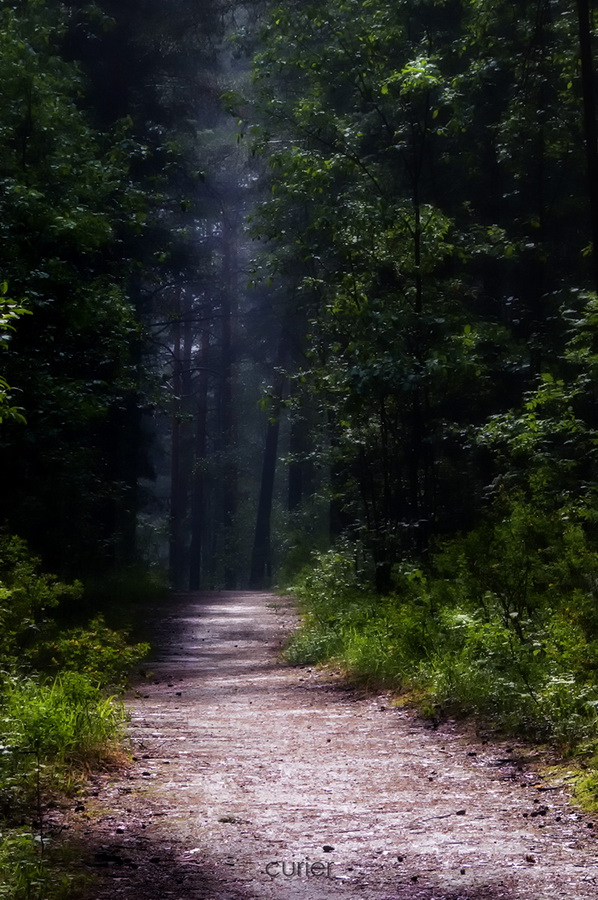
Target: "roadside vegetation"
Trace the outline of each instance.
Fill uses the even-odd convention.
[[[171,587],[177,590],[267,588],[312,559],[295,583],[306,621],[287,652],[293,661],[339,660],[351,677],[407,692],[430,716],[452,711],[584,757],[591,773],[598,754],[598,155],[595,68],[598,9],[586,0],[324,0],[164,1],[6,0],[0,5],[0,476],[0,720],[0,898],[51,896],[36,874],[49,855],[42,814],[52,792],[71,789],[84,769],[117,755],[124,716],[114,696],[145,647],[129,643],[123,605],[135,594],[141,608],[162,586],[143,572],[168,568]],[[592,774],[583,789],[598,797]]]
[[[593,348],[596,301],[589,299],[587,315],[572,327],[564,354],[569,376],[567,382],[544,375],[536,389],[527,393],[521,410],[499,414],[469,433],[471,442],[494,469],[476,525],[457,533],[433,538],[426,553],[408,554],[390,568],[390,589],[376,592],[375,562],[360,540],[347,538],[319,556],[296,578],[295,589],[305,612],[305,622],[286,652],[293,662],[339,661],[349,675],[364,682],[389,686],[410,695],[424,712],[433,716],[448,713],[475,717],[484,727],[553,745],[566,755],[577,755],[590,772],[579,785],[585,803],[598,803],[598,730],[598,520],[592,469],[597,435],[588,411],[587,385],[594,380],[596,358]]]
[[[62,852],[55,848],[46,823],[49,808],[65,796],[73,796],[90,770],[124,761],[125,712],[119,697],[130,669],[148,652],[147,643],[129,644],[126,631],[109,628],[102,616],[70,626],[64,623],[65,612],[84,595],[80,583],[65,584],[41,572],[39,563],[19,537],[1,535],[0,542],[0,898],[6,900],[55,900],[72,896],[81,886],[65,865]]]
[[[335,663],[351,679],[368,686],[390,688],[432,719],[448,714],[475,719],[482,728],[555,746],[564,756],[577,757],[586,773],[579,781],[579,794],[586,806],[598,805],[598,609],[597,599],[598,561],[594,522],[586,509],[548,510],[518,496],[494,511],[476,530],[438,544],[425,564],[397,564],[393,570],[393,589],[382,597],[372,588],[373,580],[359,543],[345,541],[314,557],[313,563],[299,574],[293,587],[305,619],[286,650],[286,659],[293,664]]]
[[[247,114],[246,132],[270,165],[271,194],[256,212],[252,225],[264,248],[261,264],[290,305],[281,331],[302,322],[304,340],[288,363],[289,507],[298,532],[288,540],[291,558],[317,545],[312,563],[292,580],[306,619],[287,651],[289,661],[336,661],[352,678],[402,691],[432,717],[447,713],[473,717],[489,729],[552,745],[587,766],[582,792],[589,803],[598,799],[598,668],[598,404],[598,162],[595,137],[598,112],[594,80],[598,11],[581,2],[434,2],[326,0],[317,4],[281,0],[265,21],[253,68],[261,127]]]

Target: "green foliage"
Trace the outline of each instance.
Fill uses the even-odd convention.
[[[574,796],[577,803],[584,809],[593,814],[595,814],[598,807],[598,755],[595,754],[588,759],[584,766],[584,771],[581,772],[574,783]]]
[[[304,623],[299,631],[294,634],[284,652],[284,659],[292,665],[309,665],[329,662],[335,660],[342,651],[342,639],[337,626],[318,621]]]
[[[3,826],[0,841],[0,897],[29,899],[42,896],[48,900],[65,900],[76,892],[78,879],[63,872],[61,861],[47,844],[43,821],[45,798],[49,792],[68,791],[79,781],[82,772],[112,759],[119,753],[124,733],[125,715],[121,706],[105,696],[84,676],[75,672],[67,672],[50,682],[34,679],[14,678],[4,684],[0,702],[0,722],[2,726],[2,745],[0,749],[0,820]],[[19,825],[34,808],[37,824],[33,830],[27,830]]]
[[[11,334],[14,330],[14,322],[29,312],[23,306],[10,299],[7,295],[8,289],[8,283],[3,281],[0,285],[0,351],[6,348],[9,344]],[[5,378],[0,375],[0,424],[5,420],[10,419],[24,424],[25,420],[18,408],[10,405],[11,388]]]
[[[86,675],[73,671],[66,671],[48,683],[36,679],[14,679],[7,684],[3,693],[1,709],[7,768],[14,766],[25,783],[33,781],[41,765],[52,781],[66,769],[74,770],[93,763],[96,759],[109,756],[123,736],[124,710],[111,699],[105,697]]]
[[[2,36],[0,119],[0,254],[3,260],[0,324],[2,395],[11,387],[19,405],[4,400],[0,467],[10,474],[3,487],[3,511],[10,528],[33,542],[52,559],[52,568],[67,577],[82,573],[82,557],[91,552],[105,560],[120,536],[106,534],[105,519],[123,522],[127,481],[120,459],[127,458],[120,445],[128,424],[135,425],[140,386],[139,350],[143,335],[127,288],[136,265],[125,249],[131,233],[142,227],[147,203],[131,181],[131,169],[139,150],[126,122],[118,123],[109,134],[97,131],[83,108],[85,83],[79,66],[63,57],[71,23],[68,9],[54,0],[24,4],[4,3],[0,8],[0,32]],[[3,341],[6,326],[23,313],[23,304],[6,301],[6,283],[13,297],[24,298],[32,317],[22,318],[8,342]]]
[[[569,750],[587,741],[596,740],[598,728],[596,705],[598,701],[598,685],[576,676],[566,657],[559,654],[548,629],[539,628],[529,634],[529,642],[523,642],[515,630],[506,626],[496,617],[487,621],[458,610],[451,610],[444,623],[443,639],[434,656],[421,667],[420,678],[428,696],[438,708],[474,716],[484,724],[511,734],[553,742]]]
[[[457,606],[467,597],[470,610],[499,618],[503,625],[516,633],[523,641],[527,641],[529,629],[534,629],[544,616],[580,600],[587,594],[588,600],[593,603],[598,557],[582,516],[576,514],[575,508],[547,508],[516,497],[497,505],[493,518],[463,537],[451,540],[435,558],[436,571],[443,577],[443,599]]]
[[[65,585],[52,576],[39,572],[40,561],[29,553],[26,543],[18,537],[0,534],[0,672],[7,672],[19,667],[26,669],[31,666],[33,649],[53,626],[49,613],[62,602],[79,598],[83,592],[80,583]]]
[[[355,608],[354,597],[360,593],[360,588],[354,548],[345,543],[327,551],[314,555],[313,562],[301,572],[292,589],[305,613],[305,620],[302,629],[293,636],[285,654],[287,660],[295,664],[322,662],[335,657],[342,647],[340,631],[341,622],[348,617],[350,608]]]
[[[290,644],[286,657],[291,663],[337,661],[349,675],[363,681],[414,691],[425,707],[471,715],[508,733],[550,741],[568,749],[598,744],[598,617],[597,612],[598,546],[585,518],[569,510],[545,509],[516,497],[503,502],[501,513],[466,535],[447,541],[425,570],[412,565],[395,566],[393,595],[375,598],[356,580],[354,560],[346,548],[320,555],[298,583],[297,593],[305,611],[305,622]]]
[[[288,282],[309,323],[306,362],[297,376],[297,389],[314,395],[327,430],[321,455],[335,466],[339,504],[375,560],[380,587],[390,566],[437,534],[469,520],[477,501],[470,426],[504,403],[515,381],[527,378],[527,354],[503,316],[480,297],[476,282],[481,269],[531,246],[485,209],[487,163],[479,167],[479,135],[488,133],[488,118],[503,110],[490,109],[474,66],[494,21],[490,10],[454,2],[438,5],[375,0],[367,4],[325,2],[317,6],[280,3],[265,22],[262,51],[254,61],[259,103],[265,118],[255,146],[269,156],[273,193],[254,219],[255,233],[268,242],[267,272],[280,283]],[[459,181],[480,187],[479,197],[454,195],[448,186]],[[468,158],[463,170],[454,161]]]
[[[120,756],[125,730],[124,707],[106,693],[105,687],[121,688],[131,667],[149,650],[146,644],[129,645],[126,633],[108,628],[101,615],[84,626],[67,629],[58,627],[61,608],[82,601],[81,584],[66,585],[41,571],[39,560],[31,556],[25,542],[13,536],[0,536],[0,734],[0,897],[42,897],[52,900],[72,895],[73,879],[61,874],[44,851],[43,812],[47,792],[68,791],[79,781],[83,772]],[[30,817],[39,823],[30,833],[16,827]]]
[[[12,829],[0,835],[0,900],[65,900],[81,896],[85,881],[83,877],[70,875],[62,871],[62,865],[48,868],[47,858],[56,856],[51,849],[46,849],[46,860],[40,858],[40,838],[25,829]]]
[[[131,668],[149,649],[147,644],[128,645],[126,633],[108,628],[100,615],[85,626],[61,630],[55,617],[60,605],[81,598],[81,584],[66,585],[39,571],[39,561],[30,555],[25,542],[13,536],[3,536],[0,542],[0,617],[1,631],[0,656],[3,678],[0,700],[3,712],[7,754],[33,754],[38,761],[54,760],[62,763],[70,753],[71,759],[95,753],[117,730],[116,725],[121,716],[99,691],[104,685],[121,686]]]
[[[125,715],[121,705],[105,695],[83,675],[75,672],[66,672],[51,681],[34,678],[14,678],[5,684],[0,701],[0,717],[3,737],[0,758],[0,818],[7,827],[26,820],[34,809],[39,821],[48,792],[68,792],[80,781],[82,774],[90,769],[119,757],[124,735]]]
[[[98,615],[87,624],[73,628],[65,628],[56,617],[62,606],[72,606],[82,599],[83,589],[81,584],[64,585],[53,576],[40,572],[40,561],[31,555],[24,541],[14,536],[1,536],[0,541],[0,672],[10,673],[19,670],[26,672],[36,671],[50,674],[65,671],[82,673],[93,683],[100,686],[121,687],[133,666],[149,651],[149,645],[143,643],[130,645],[126,631],[109,629],[102,615]]]
[[[29,312],[28,310],[11,299],[7,296],[8,288],[8,283],[4,282],[0,284],[0,349],[5,349],[8,345],[10,338],[10,333],[14,331],[14,322]]]
[[[369,683],[398,685],[406,683],[434,642],[434,626],[425,597],[414,597],[412,603],[398,603],[396,598],[379,598],[368,587],[356,564],[356,547],[343,543],[332,550],[317,555],[293,588],[305,612],[304,626],[293,636],[284,657],[293,664],[325,662],[331,660],[339,662],[351,677]],[[410,573],[404,576],[407,586],[416,576]]]
[[[134,667],[149,651],[149,643],[129,644],[127,633],[108,628],[102,615],[91,620],[86,626],[61,631],[51,638],[41,641],[32,654],[34,664],[44,671],[73,672],[83,674],[91,683],[101,686],[121,687]]]
[[[504,729],[572,745],[595,736],[598,681],[585,664],[596,638],[595,625],[581,613],[595,607],[595,579],[598,555],[591,538],[570,511],[542,509],[517,499],[506,505],[500,516],[461,539],[451,541],[435,561],[434,589],[438,597],[443,640],[421,673],[436,702],[495,722]],[[577,626],[571,617],[575,608],[578,616]]]
[[[428,552],[437,536],[472,529],[499,478],[527,493],[533,471],[538,490],[586,494],[594,481],[595,407],[591,303],[580,311],[589,274],[582,257],[587,240],[577,218],[586,208],[576,16],[570,4],[479,2],[408,3],[401,0],[374,0],[363,4],[333,0],[303,4],[281,0],[264,19],[261,49],[254,62],[261,127],[251,129],[256,147],[270,162],[271,195],[254,218],[255,232],[266,244],[260,269],[299,304],[309,324],[297,387],[319,402],[321,428],[320,458],[335,468],[334,495],[350,534],[358,534],[375,561],[379,589],[389,591],[388,570],[407,555]],[[567,346],[569,326],[577,328],[577,338]]]
[[[315,555],[313,565],[305,569],[293,589],[301,602],[308,602],[315,615],[324,618],[332,611],[336,610],[353,597],[359,586],[359,574],[357,558],[358,548],[347,542],[343,542],[336,547]]]

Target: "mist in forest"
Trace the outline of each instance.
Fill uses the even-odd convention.
[[[348,2],[279,4],[142,0],[140,4],[47,0],[28,9],[8,3],[2,14],[7,47],[3,64],[2,215],[2,432],[3,512],[7,530],[25,538],[51,572],[86,579],[140,565],[164,570],[176,590],[267,585],[291,580],[315,553],[347,541],[360,573],[382,593],[390,591],[402,566],[427,564],[441,542],[511,514],[511,505],[575,497],[589,510],[594,488],[591,445],[594,424],[592,335],[598,207],[593,19],[586,4],[529,2],[518,15],[506,4]],[[22,71],[28,71],[29,101],[24,103]]]

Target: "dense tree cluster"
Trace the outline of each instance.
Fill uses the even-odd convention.
[[[182,483],[190,483],[194,452],[184,452],[191,389],[186,373],[213,370],[211,393],[224,396],[230,381],[230,339],[235,274],[225,246],[241,217],[230,201],[238,175],[226,170],[236,143],[221,131],[229,120],[220,103],[222,40],[233,11],[218,0],[200,5],[183,0],[167,7],[153,0],[131,4],[41,0],[23,4],[14,0],[0,9],[2,97],[0,104],[0,231],[3,329],[1,470],[3,525],[26,538],[52,569],[68,576],[103,573],[109,567],[130,565],[138,553],[139,480],[155,478],[150,437],[171,405],[173,486],[171,508],[174,581],[180,578],[179,531],[186,522],[188,498],[180,499]],[[220,445],[230,440],[231,425],[220,424]],[[190,358],[209,351],[211,359],[200,364]],[[200,374],[191,390],[206,393]],[[178,477],[180,456],[188,474]],[[229,277],[228,293],[221,285]]]
[[[589,536],[593,526],[595,398],[593,390],[598,176],[593,48],[594,12],[585,0],[530,0],[516,5],[485,0],[325,0],[321,2],[174,3],[65,0],[13,0],[0,9],[2,96],[0,100],[0,205],[2,367],[0,384],[2,515],[6,528],[27,538],[53,569],[67,576],[131,563],[141,536],[149,554],[169,560],[171,582],[178,588],[268,583],[286,557],[288,571],[330,538],[348,537],[364,556],[379,590],[388,590],[405,559],[425,560],[441,540],[477,527],[489,517],[503,522],[513,504],[581,519]]]
[[[507,493],[568,510],[573,499],[590,511],[594,492],[593,452],[594,400],[591,384],[591,290],[595,288],[591,195],[595,188],[595,119],[590,12],[586,5],[545,0],[511,3],[329,0],[321,4],[282,2],[270,15],[254,65],[262,120],[254,130],[256,148],[270,158],[272,196],[261,209],[259,229],[270,249],[270,269],[304,311],[306,363],[295,365],[294,390],[317,400],[321,432],[313,438],[330,465],[334,532],[347,532],[362,543],[373,560],[379,589],[390,588],[392,567],[408,557],[422,558],[438,538],[473,527],[493,496],[504,514]],[[538,469],[542,468],[544,496],[540,497]]]
[[[2,426],[2,514],[10,526],[43,546],[54,565],[66,571],[94,553],[103,558],[106,542],[112,542],[116,519],[126,516],[128,480],[121,464],[117,419],[137,390],[135,350],[139,326],[125,288],[132,262],[120,251],[125,233],[141,228],[147,203],[130,179],[131,162],[138,151],[124,121],[116,124],[110,133],[96,130],[83,109],[85,86],[80,66],[66,60],[63,47],[70,23],[65,7],[38,2],[29,4],[5,3],[0,12],[0,27],[3,35],[0,146],[0,240],[3,278],[9,293],[32,314],[21,320],[3,356],[3,367],[25,421],[8,421]]]
[[[302,441],[290,458],[313,470],[303,508],[322,509],[318,496],[328,498],[329,547],[316,554],[294,583],[306,615],[286,654],[291,661],[310,664],[331,660],[359,679],[405,689],[432,716],[447,709],[472,715],[512,733],[549,740],[596,757],[598,726],[598,573],[596,347],[598,268],[598,164],[594,3],[557,0],[441,0],[323,0],[317,3],[284,0],[271,7],[254,60],[256,102],[244,125],[256,149],[269,163],[270,193],[253,221],[264,251],[258,265],[277,287],[279,330],[283,336],[292,318],[293,341],[279,365],[289,387],[277,393]],[[295,547],[306,541],[305,520],[293,513]],[[586,797],[596,802],[596,773],[586,778]]]

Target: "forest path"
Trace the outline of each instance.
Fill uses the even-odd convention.
[[[370,900],[540,900],[598,898],[598,826],[568,806],[564,792],[537,779],[521,747],[474,742],[449,723],[433,729],[408,712],[387,705],[385,697],[362,697],[318,670],[285,667],[276,660],[279,647],[294,619],[291,607],[271,594],[233,592],[182,596],[162,613],[150,675],[129,703],[136,760],[131,770],[117,776],[97,776],[71,819],[71,829],[85,842],[87,867],[99,876],[91,895],[96,900],[310,900],[366,898]]]

